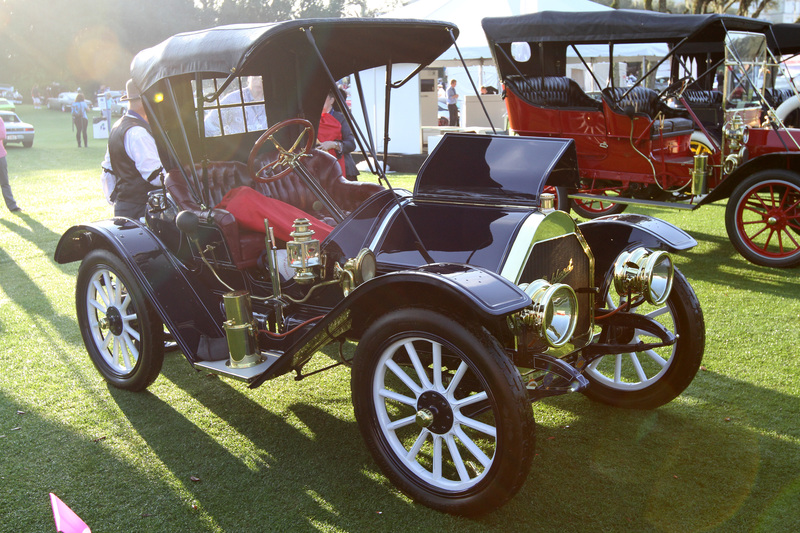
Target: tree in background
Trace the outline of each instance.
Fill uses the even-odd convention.
[[[223,24],[250,22],[270,22],[300,18],[336,18],[344,16],[375,16],[363,0],[72,0],[1,0],[0,5],[0,73],[1,81],[14,84],[23,95],[28,95],[32,86],[37,84],[42,88],[57,81],[65,91],[80,88],[89,95],[102,85],[122,88],[129,77],[130,61],[139,50],[155,45],[173,34]],[[398,0],[386,0],[387,9]]]
[[[594,0],[599,3],[617,9],[641,9],[660,12],[701,14],[706,13],[732,13],[735,6],[735,13],[742,16],[757,18],[769,7],[776,4],[776,0],[685,0],[681,1],[675,0]]]

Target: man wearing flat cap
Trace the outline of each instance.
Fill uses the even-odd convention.
[[[129,111],[113,125],[110,133],[106,158],[102,166],[104,171],[102,182],[107,200],[114,205],[114,215],[134,219],[144,218],[148,193],[160,187],[163,181],[163,168],[152,133],[141,96],[141,91],[132,78],[126,85],[126,93],[120,100],[129,102]]]

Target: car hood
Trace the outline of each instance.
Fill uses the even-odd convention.
[[[22,122],[15,122],[11,123],[5,122],[6,132],[11,131],[23,130],[29,128],[33,129],[33,125],[28,123]]]
[[[541,192],[546,185],[557,187],[577,188],[579,184],[576,150],[572,139],[543,138],[516,136],[449,133],[443,137],[420,170],[414,193],[415,200],[425,201],[465,203],[480,205],[539,207]]]

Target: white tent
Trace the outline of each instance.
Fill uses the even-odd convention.
[[[409,18],[445,21],[455,23],[459,29],[459,36],[456,41],[459,49],[468,65],[492,64],[492,58],[486,38],[481,25],[481,19],[488,17],[510,16],[543,11],[595,11],[608,10],[612,8],[587,0],[417,0],[384,15],[388,18]],[[455,47],[450,47],[432,66],[461,66]]]
[[[509,16],[549,10],[558,11],[598,11],[612,9],[589,0],[417,0],[381,16],[387,18],[437,20],[455,23],[459,29],[459,35],[456,42],[473,79],[479,85],[498,85],[497,75],[487,41],[481,25],[481,20],[486,17]],[[393,92],[391,108],[394,119],[388,128],[392,142],[389,149],[394,153],[416,154],[421,152],[426,139],[423,133],[423,128],[436,123],[436,102],[421,107],[422,96],[419,80]],[[364,94],[371,117],[371,128],[373,132],[383,132],[383,91],[379,88],[385,76],[383,68],[371,73],[364,73]],[[432,67],[447,67],[447,80],[455,79],[459,82],[462,110],[466,108],[466,95],[473,99],[475,93],[464,70],[455,47],[451,47],[433,63]],[[412,70],[411,66],[395,65],[393,72],[395,80],[401,79]],[[354,96],[352,100],[355,116],[359,115],[360,102]],[[382,133],[377,138],[378,149],[383,150]],[[495,120],[495,126],[502,127],[501,120]],[[433,112],[427,113],[426,108],[431,108]]]

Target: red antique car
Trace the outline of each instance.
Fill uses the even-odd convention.
[[[622,212],[629,203],[694,209],[727,198],[726,229],[733,245],[745,258],[759,265],[782,267],[800,266],[800,129],[787,128],[774,109],[778,106],[772,86],[777,66],[766,42],[775,40],[769,22],[726,15],[674,15],[641,11],[616,10],[607,12],[575,13],[544,12],[521,16],[484,19],[483,25],[502,79],[511,133],[526,136],[568,137],[576,141],[582,188],[570,197],[575,212],[589,218]],[[659,68],[670,68],[672,83],[660,92],[653,88]],[[705,148],[696,155],[692,142]],[[621,81],[636,72],[635,82]],[[797,99],[796,92],[782,95]]]

